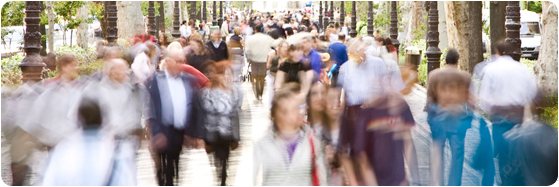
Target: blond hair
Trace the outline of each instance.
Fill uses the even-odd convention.
[[[240,35],[241,34],[241,30],[243,30],[239,27],[236,27],[234,30],[234,34],[236,35]]]

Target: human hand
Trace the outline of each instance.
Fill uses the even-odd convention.
[[[236,140],[235,142],[232,142],[231,145],[231,149],[234,150],[238,148],[239,144]]]
[[[152,141],[155,148],[159,151],[164,151],[166,149],[167,143],[167,139],[164,134],[160,133],[159,133],[152,137]]]

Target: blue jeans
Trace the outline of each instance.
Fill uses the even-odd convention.
[[[465,111],[458,114],[451,114],[444,111],[435,104],[431,104],[427,109],[428,115],[428,121],[432,133],[433,145],[440,146],[440,150],[444,150],[445,142],[448,138],[452,155],[451,160],[451,165],[448,183],[449,186],[461,186],[462,173],[464,161],[464,141],[467,130],[471,125],[473,117],[473,111],[465,106]],[[444,151],[440,151],[441,158],[444,158]]]
[[[521,185],[523,180],[521,177],[514,175],[514,171],[511,171],[511,168],[507,168],[506,166],[509,162],[509,151],[508,146],[509,148],[508,142],[504,139],[503,134],[513,128],[518,122],[513,122],[503,117],[499,116],[491,116],[490,119],[493,122],[492,127],[493,131],[492,134],[494,145],[494,150],[495,156],[498,160],[499,168],[500,175],[502,183],[501,185],[505,186],[514,185],[512,186]]]

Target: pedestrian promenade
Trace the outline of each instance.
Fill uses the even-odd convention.
[[[229,165],[228,185],[243,186],[248,186],[253,184],[252,161],[253,142],[262,137],[271,124],[269,117],[269,111],[267,103],[260,102],[255,99],[250,82],[245,82],[240,85],[242,88],[244,96],[241,114],[241,140],[239,148],[231,153]],[[429,127],[427,123],[427,115],[423,110],[426,100],[426,93],[424,89],[416,86],[410,95],[404,96],[412,111],[416,124],[412,132],[413,138],[417,153],[420,173],[420,185],[431,185],[430,164],[429,166],[431,137]],[[215,175],[215,168],[210,165],[211,161],[204,149],[183,149],[180,162],[179,185],[192,186],[212,186],[218,184]],[[476,186],[481,184],[481,173],[471,168],[473,154],[479,142],[479,124],[472,124],[472,128],[467,131],[465,142],[465,161],[462,181],[462,185],[471,186]],[[141,147],[138,152],[137,173],[139,186],[157,186],[154,165],[147,148],[147,141],[143,141]],[[10,145],[6,145],[3,135],[2,138],[2,180],[10,186],[11,180],[9,151]],[[445,182],[447,179],[450,166],[450,152],[448,142],[445,147]],[[28,176],[26,184],[33,184],[38,178],[35,170]],[[35,158],[41,159],[46,157],[46,152],[42,151],[35,154]],[[269,96],[265,87],[263,102]],[[35,163],[34,168],[39,167],[40,163]]]

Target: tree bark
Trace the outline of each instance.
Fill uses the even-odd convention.
[[[557,8],[555,4],[548,1],[542,1],[542,25],[543,23],[542,36],[539,57],[535,65],[534,70],[537,80],[543,91],[545,96],[553,95],[553,96],[557,97],[558,95],[557,83],[558,79],[557,71],[558,63],[558,39],[557,35],[558,21],[558,12]]]
[[[505,23],[505,17],[507,2],[505,1],[491,1],[490,4],[490,38],[491,42],[490,49],[487,50],[494,54],[495,54],[493,50],[494,46],[495,43],[500,40],[504,40],[506,38]]]
[[[467,1],[445,1],[445,10],[447,27],[448,47],[456,49],[459,52],[460,56],[458,63],[461,70],[465,71],[472,72],[475,65],[483,60],[482,47],[482,27],[481,12],[482,6],[481,2]]]
[[[78,26],[77,31],[77,45],[83,49],[87,49],[88,45],[88,25],[86,21],[88,18],[88,4],[86,3],[84,3],[84,5],[78,9],[77,18],[79,20],[81,19],[83,22]]]
[[[145,31],[143,18],[140,1],[117,1],[117,13],[118,17],[117,21],[118,33],[118,37],[122,39],[128,39],[137,34],[141,34]]]
[[[173,13],[174,5],[174,1],[164,1],[164,3],[165,9],[164,7],[165,14],[164,12],[165,18],[172,20],[171,21],[172,24],[173,18],[174,20]],[[166,29],[164,30],[172,32],[173,28],[173,26],[174,25],[170,24],[169,25],[165,25]]]
[[[406,46],[410,46],[411,42],[412,42],[418,38],[421,39],[421,36],[426,32],[427,24],[426,26],[425,14],[426,12],[424,6],[424,2],[422,1],[412,1],[411,4],[409,13],[408,28],[406,36],[405,45]]]
[[[54,13],[53,9],[54,1],[47,1],[45,2],[47,6],[46,5],[48,20],[48,24],[49,28],[47,34],[47,40],[48,44],[47,45],[49,53],[54,51],[54,43],[53,39],[54,29]]]

